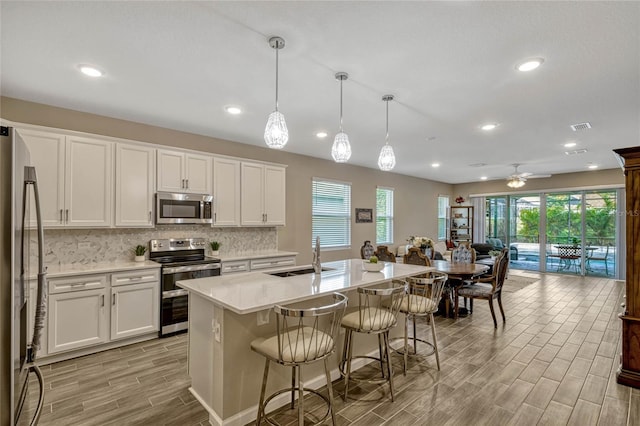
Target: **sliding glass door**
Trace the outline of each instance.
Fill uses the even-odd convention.
[[[536,194],[534,195],[522,195],[510,196],[510,246],[512,266],[519,269],[532,270],[540,270],[540,241],[539,234],[540,212],[540,196]]]

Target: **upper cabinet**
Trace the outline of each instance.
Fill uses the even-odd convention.
[[[115,194],[115,225],[119,227],[153,227],[153,211],[155,187],[155,164],[156,160],[155,149],[132,144],[116,143]]]
[[[241,162],[241,226],[274,226],[285,225],[286,189],[286,170],[283,166],[245,162]]]
[[[157,150],[157,191],[172,192],[212,194],[212,164],[210,156],[175,151]]]
[[[113,156],[114,142],[91,138],[46,132],[18,129],[18,137],[22,138],[28,147],[31,155],[31,162],[36,168],[41,199],[43,226],[48,227],[108,227],[112,225]]]
[[[214,213],[213,226],[240,226],[240,161],[232,159],[215,157],[213,161],[213,187]]]
[[[450,206],[450,239],[456,246],[460,243],[471,243],[473,238],[473,214],[474,206]]]

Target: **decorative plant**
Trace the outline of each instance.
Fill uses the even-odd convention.
[[[460,196],[458,196],[455,200],[456,203],[461,204],[465,202],[465,201],[464,197]]]
[[[211,241],[209,244],[212,251],[218,251],[220,247],[221,243],[216,241]]]
[[[433,240],[427,237],[414,236],[410,236],[408,240],[406,240],[410,242],[416,247],[425,248],[429,247],[433,247]]]
[[[136,256],[141,256],[145,255],[147,248],[145,245],[138,245],[134,248],[134,252]]]
[[[501,251],[499,250],[491,250],[487,253],[492,257],[496,257],[500,255]]]

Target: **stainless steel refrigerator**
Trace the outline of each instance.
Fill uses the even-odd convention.
[[[0,425],[37,424],[44,396],[44,386],[40,370],[36,364],[36,357],[40,344],[40,337],[46,316],[47,288],[46,273],[43,263],[43,236],[36,171],[30,164],[30,155],[26,145],[11,127],[0,126],[0,258],[2,262],[0,270],[0,381]],[[29,298],[28,279],[36,276],[38,281],[35,311],[28,320]],[[28,398],[29,377],[32,372],[37,380],[31,382],[39,384],[38,400],[25,402]],[[33,338],[29,343],[27,325],[30,323],[34,324]],[[27,404],[36,409],[23,409]]]

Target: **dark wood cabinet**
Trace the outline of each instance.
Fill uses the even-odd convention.
[[[625,178],[626,208],[625,214],[626,222],[626,296],[623,311],[619,316],[622,321],[622,344],[621,365],[617,372],[617,379],[618,383],[634,387],[640,388],[640,147],[613,150],[619,157],[623,166]]]
[[[474,206],[451,206],[450,209],[449,240],[453,242],[456,246],[460,243],[472,243],[473,235],[473,214]]]

